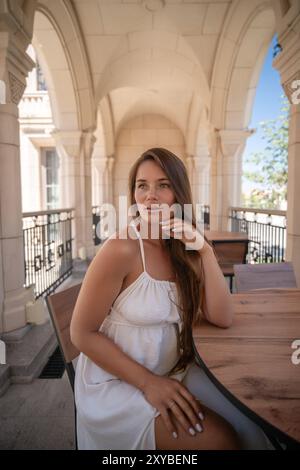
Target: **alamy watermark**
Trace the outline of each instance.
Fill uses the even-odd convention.
[[[291,102],[295,105],[296,105],[300,104],[300,80],[294,80],[291,84],[291,88],[296,90],[292,93],[291,98]]]
[[[0,364],[5,365],[6,363],[6,346],[4,342],[5,341],[0,340]]]
[[[204,223],[201,216],[202,204],[184,204],[183,208],[178,202],[171,205],[165,203],[159,204],[134,204],[128,207],[128,200],[127,196],[119,196],[119,206],[117,211],[114,205],[107,203],[101,205],[100,210],[100,220],[96,227],[96,234],[99,239],[103,239],[111,237],[117,232],[117,216],[118,218],[118,227],[121,228],[133,224],[135,220],[139,215],[140,229],[140,233],[143,238],[162,239],[174,238],[183,240],[187,250],[199,250],[203,247],[204,240],[203,236],[204,232]],[[118,238],[134,238],[134,232],[119,230]],[[195,212],[196,226],[192,224],[192,211],[193,207]],[[171,225],[174,221],[177,225],[174,230]]]
[[[0,80],[0,104],[6,104],[6,85],[4,81],[2,80]]]
[[[300,363],[300,339],[295,339],[297,340],[294,340],[291,346],[292,349],[294,349],[296,350],[292,353],[291,360],[294,365],[299,365]]]

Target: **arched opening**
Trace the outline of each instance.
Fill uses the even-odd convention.
[[[280,80],[279,73],[272,67],[273,51],[278,41],[275,35],[270,45],[261,70],[253,105],[250,127],[257,131],[248,138],[243,155],[243,185],[242,204],[249,207],[286,210],[287,206],[286,192],[287,186],[288,144],[288,132],[289,124],[288,113],[289,109]]]

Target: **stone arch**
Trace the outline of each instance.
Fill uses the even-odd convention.
[[[121,117],[115,127],[116,141],[121,130],[129,120],[145,114],[156,114],[161,115],[172,122],[181,131],[186,139],[186,133],[187,123],[186,119],[180,119],[178,111],[175,107],[172,106],[172,95],[169,97],[165,96],[164,101],[161,100],[161,95],[148,90],[144,90],[140,88],[126,87],[113,92],[121,96],[122,94],[130,93],[132,105],[126,109]]]
[[[189,44],[181,35],[168,32],[168,42],[163,31],[144,31],[129,33],[128,36],[134,35],[134,50],[126,50],[124,43],[126,41],[120,43],[110,58],[105,67],[96,88],[96,101],[97,103],[107,94],[116,89],[127,87],[134,87],[143,89],[164,88],[179,88],[191,89],[199,94],[208,107],[210,100],[210,92],[208,83],[205,74],[197,57]],[[176,50],[179,39],[181,46],[180,51]],[[143,45],[139,48],[139,42]]]
[[[103,137],[105,140],[106,156],[114,155],[115,149],[115,127],[112,109],[110,97],[109,95],[106,95],[101,101],[98,106],[98,110],[97,129],[101,122],[103,130]]]
[[[49,2],[42,0],[37,6],[34,21],[33,43],[39,60],[42,66],[49,89],[53,112],[54,120],[56,127],[63,130],[83,130],[94,129],[96,117],[92,82],[89,65],[79,27],[71,5],[67,2]]]
[[[194,95],[190,106],[187,124],[186,147],[187,154],[192,155],[197,155],[197,142],[199,130],[200,127],[203,126],[204,121],[203,120],[203,115],[206,114],[207,107],[202,102],[198,95]]]
[[[222,129],[242,129],[247,127],[250,119],[257,84],[264,59],[275,31],[275,17],[274,12],[269,2],[234,2],[224,25],[219,48],[216,55],[216,60],[212,78],[212,102],[210,116],[210,120],[215,128]]]
[[[183,133],[170,119],[161,114],[155,114],[145,113],[130,118],[124,122],[116,137],[116,146],[113,179],[114,194],[113,203],[118,213],[119,206],[118,196],[128,196],[128,177],[130,168],[136,159],[145,151],[149,148],[158,146],[167,148],[176,154],[186,165],[188,170],[186,159],[185,140]]]

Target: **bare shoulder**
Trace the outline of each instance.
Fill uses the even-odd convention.
[[[103,244],[97,253],[93,261],[95,261],[96,264],[106,262],[110,264],[114,264],[117,263],[119,267],[126,266],[130,269],[130,263],[134,258],[137,252],[137,247],[136,238],[128,226],[126,226],[118,231],[114,232]]]
[[[117,297],[122,287],[122,283],[132,268],[134,257],[135,241],[129,238],[123,237],[124,233],[119,232],[108,238],[102,245],[90,264],[83,280],[72,318],[71,329],[72,340],[79,350],[86,347],[85,340],[85,333],[93,331],[97,331],[107,315],[114,301]]]

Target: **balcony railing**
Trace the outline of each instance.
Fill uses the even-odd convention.
[[[100,215],[101,207],[99,206],[93,206],[92,209],[92,219],[93,237],[95,246],[101,244],[101,238],[99,238],[99,228],[100,228],[98,224],[100,224]]]
[[[58,209],[56,210],[42,211],[23,214],[23,232],[24,254],[25,280],[25,286],[27,287],[34,284],[35,297],[37,298],[45,294],[47,295],[54,291],[72,272],[72,220],[74,217],[74,209]]]
[[[25,286],[34,285],[35,297],[37,298],[45,294],[47,295],[55,290],[66,278],[72,274],[72,222],[74,215],[74,209],[58,209],[54,210],[23,213],[24,264],[25,272]],[[277,210],[265,210],[240,207],[230,207],[231,230],[235,232],[247,232],[250,241],[247,261],[251,263],[260,262],[280,262],[285,260],[286,242],[286,212]],[[99,245],[102,241],[99,237],[99,224],[101,217],[101,208],[94,205],[92,209],[94,241],[95,245]],[[202,205],[200,216],[205,229],[209,231],[210,215],[210,209],[208,205]]]
[[[286,245],[286,211],[278,210],[267,210],[238,207],[231,207],[229,217],[231,220],[231,231],[236,232],[246,232],[249,236],[249,249],[247,261],[251,263],[277,262],[281,262],[285,261]]]
[[[201,221],[204,225],[204,229],[207,230],[209,230],[210,226],[210,206],[208,205],[202,205],[201,208]]]

